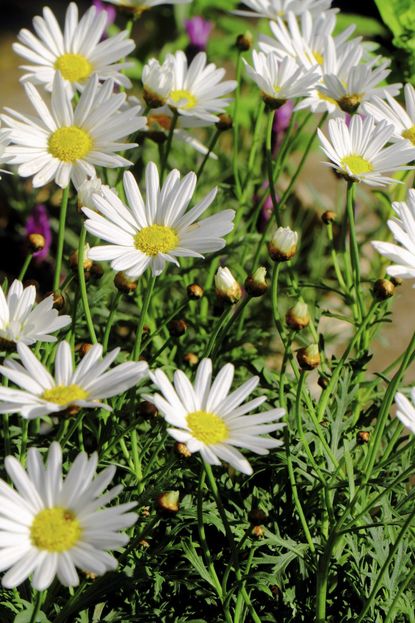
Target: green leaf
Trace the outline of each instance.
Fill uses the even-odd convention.
[[[207,568],[206,568],[202,559],[197,553],[193,543],[189,541],[183,545],[184,553],[184,557],[189,561],[192,566],[201,577],[213,587],[215,587],[215,584],[211,577]]]
[[[28,604],[25,610],[17,615],[14,619],[13,623],[30,623],[33,612],[33,605]],[[33,623],[50,623],[49,619],[46,616],[41,610],[37,615]]]

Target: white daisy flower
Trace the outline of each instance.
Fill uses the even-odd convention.
[[[102,180],[98,177],[94,177],[85,179],[80,186],[77,191],[78,199],[78,207],[80,208],[85,207],[94,208],[93,199],[93,194],[100,194],[102,197],[102,189],[110,189],[108,185],[103,184]],[[111,189],[116,193],[116,189],[112,188]]]
[[[380,241],[373,241],[372,244],[378,252],[393,262],[395,264],[388,267],[387,272],[389,275],[405,279],[415,279],[415,190],[410,189],[407,198],[407,202],[394,202],[392,206],[397,216],[388,220],[387,224],[395,240],[398,244]]]
[[[207,58],[204,52],[198,53],[188,67],[187,58],[183,51],[178,51],[173,55],[168,55],[165,62],[172,72],[172,87],[168,99],[169,106],[181,115],[195,117],[211,123],[218,121],[218,114],[224,112],[231,99],[223,96],[237,88],[237,82],[233,80],[222,81],[226,70],[217,67],[212,63],[207,64]]]
[[[304,96],[306,96],[319,79],[319,74],[311,70],[306,73],[292,58],[287,56],[282,60],[274,53],[265,54],[265,53],[253,50],[253,68],[243,59],[248,74],[256,83],[261,90],[264,101],[271,107],[277,107],[283,104],[286,100]]]
[[[160,189],[158,169],[151,161],[146,168],[146,201],[144,202],[134,176],[127,171],[124,175],[124,188],[128,206],[124,205],[120,199],[111,191],[103,190],[103,198],[95,194],[93,198],[97,212],[86,208],[82,209],[88,218],[85,224],[86,230],[111,244],[92,248],[88,256],[95,261],[110,260],[112,270],[125,272],[129,277],[136,278],[143,274],[147,268],[151,268],[153,275],[160,275],[167,261],[179,265],[177,257],[194,257],[203,258],[202,253],[218,251],[225,246],[224,236],[233,229],[234,210],[226,210],[200,221],[196,221],[207,209],[216,197],[217,188],[213,189],[207,196],[186,214],[186,210],[194,192],[197,178],[192,171],[181,180],[179,171],[173,169]]]
[[[36,305],[36,288],[32,285],[24,288],[21,281],[16,280],[11,284],[6,298],[1,287],[0,290],[0,346],[10,346],[18,343],[33,344],[37,341],[48,342],[55,342],[57,338],[51,334],[71,324],[71,317],[67,315],[60,316],[57,310],[53,308],[53,295],[49,296]]]
[[[75,586],[80,583],[76,568],[97,575],[102,575],[117,568],[117,560],[106,550],[123,548],[128,542],[130,537],[120,531],[132,526],[137,521],[137,514],[130,511],[137,505],[132,502],[104,508],[122,492],[122,485],[118,485],[104,492],[114,478],[115,467],[111,465],[96,475],[98,457],[94,453],[90,458],[83,452],[78,455],[68,472],[66,478],[62,478],[62,451],[59,443],[54,442],[50,446],[46,466],[38,449],[29,448],[26,471],[15,457],[9,455],[5,460],[5,468],[14,488],[0,479],[0,571],[8,570],[2,579],[3,588],[15,588],[32,575],[31,584],[38,591],[47,589],[56,576],[63,586]]]
[[[142,72],[142,81],[144,89],[144,99],[147,105],[154,108],[164,105],[172,89],[173,83],[172,67],[170,62],[166,62],[161,65],[159,61],[153,58],[144,65]]]
[[[5,109],[9,114],[0,116],[9,130],[0,130],[0,136],[4,133],[9,133],[11,144],[5,148],[6,163],[18,166],[18,174],[23,177],[33,176],[33,187],[41,187],[54,180],[58,186],[65,188],[72,181],[77,189],[86,177],[96,177],[95,165],[109,168],[130,166],[131,162],[116,153],[137,146],[133,144],[120,142],[128,135],[144,127],[146,122],[144,117],[138,116],[138,106],[119,112],[126,99],[125,93],[113,94],[113,80],[106,81],[103,85],[99,85],[98,78],[95,74],[90,78],[74,110],[69,96],[66,91],[61,75],[58,71],[55,75],[50,109],[45,103],[34,86],[28,82],[24,86],[26,93],[37,113],[38,117],[27,116],[13,110]]]
[[[395,402],[397,406],[396,415],[405,427],[415,434],[415,387],[411,391],[411,401],[405,396],[402,393],[398,392],[395,397]]]
[[[372,101],[364,103],[363,108],[366,113],[371,115],[378,121],[385,120],[393,126],[395,131],[394,138],[403,139],[415,146],[415,88],[409,83],[404,86],[405,108],[387,93],[385,95],[385,101],[375,96]]]
[[[120,394],[134,386],[147,375],[147,364],[143,362],[128,362],[118,365],[110,371],[106,371],[118,355],[120,349],[115,349],[102,358],[102,346],[98,344],[92,346],[74,371],[73,356],[69,343],[65,341],[58,345],[55,360],[55,379],[29,349],[25,344],[18,344],[17,349],[22,365],[10,359],[0,366],[0,373],[21,388],[0,387],[0,413],[18,413],[27,420],[66,410],[76,412],[78,408],[101,408],[111,411],[111,407],[101,401]]]
[[[363,182],[372,186],[382,187],[397,181],[392,178],[385,176],[385,172],[399,171],[413,169],[413,166],[403,166],[415,159],[415,149],[406,146],[402,143],[386,146],[393,134],[394,128],[385,122],[377,124],[371,116],[364,119],[358,115],[353,115],[349,128],[343,118],[330,119],[328,126],[331,143],[325,136],[322,131],[318,129],[318,134],[322,149],[332,162],[326,163],[347,179],[358,182]]]
[[[252,10],[246,11],[239,10],[232,13],[250,17],[263,17],[274,20],[279,17],[285,19],[290,11],[297,16],[307,11],[314,15],[318,15],[322,12],[331,8],[331,0],[243,0],[243,4]]]
[[[149,375],[162,394],[149,395],[145,398],[153,403],[172,427],[167,429],[170,435],[179,442],[185,443],[191,453],[198,452],[207,463],[217,465],[223,460],[242,472],[249,475],[253,472],[251,465],[236,448],[242,448],[263,455],[268,454],[269,449],[279,447],[282,442],[269,437],[265,438],[260,435],[282,429],[285,424],[276,422],[286,413],[282,408],[272,409],[259,414],[252,414],[267,398],[263,396],[242,404],[257,386],[259,381],[258,377],[252,377],[236,390],[229,394],[234,374],[234,365],[225,364],[212,384],[212,363],[210,359],[204,359],[199,364],[193,386],[183,371],[177,370],[174,375],[174,388],[163,371],[159,369]]]
[[[26,29],[22,29],[18,36],[20,42],[13,45],[14,51],[32,64],[22,65],[22,69],[28,72],[21,79],[36,84],[43,84],[48,91],[52,91],[55,73],[59,71],[65,81],[65,85],[71,95],[76,89],[81,90],[90,76],[95,72],[101,81],[112,77],[115,83],[128,88],[132,86],[130,80],[121,72],[130,64],[120,61],[133,51],[135,45],[132,39],[128,39],[128,32],[124,31],[108,39],[101,41],[107,22],[106,12],[97,12],[96,7],[92,6],[79,21],[77,4],[71,2],[67,9],[63,34],[52,11],[46,6],[43,10],[43,17],[37,16],[32,20],[37,37]]]
[[[187,4],[192,2],[192,0],[105,0],[108,2],[121,7],[128,9],[139,15],[145,11],[157,6],[168,4]]]

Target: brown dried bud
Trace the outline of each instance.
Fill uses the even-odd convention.
[[[382,301],[386,300],[394,295],[395,289],[395,285],[390,281],[386,279],[380,279],[375,282],[373,289],[373,295],[377,301]]]
[[[370,432],[368,431],[360,431],[357,433],[356,440],[357,444],[359,445],[363,445],[368,443],[370,438]]]
[[[395,287],[398,287],[402,285],[403,281],[403,279],[399,277],[391,277],[390,281],[392,282]]]
[[[185,334],[188,327],[187,322],[183,319],[174,319],[169,322],[167,326],[171,336],[174,337],[180,337]]]
[[[297,352],[297,360],[300,366],[304,370],[312,370],[318,367],[321,361],[319,352],[317,344],[312,344],[304,348],[299,349]]]
[[[267,522],[268,518],[267,514],[262,510],[258,508],[253,508],[248,514],[248,518],[251,524],[254,525],[261,525]]]
[[[83,358],[88,352],[92,347],[93,345],[94,344],[85,342],[81,344],[77,348],[79,351],[80,358]]]
[[[332,223],[335,222],[336,218],[336,214],[335,212],[331,210],[327,210],[321,215],[321,219],[323,222],[323,223],[327,225]]]
[[[249,296],[254,297],[259,297],[263,295],[268,290],[268,285],[266,279],[266,269],[263,267],[261,267],[256,270],[254,274],[248,276],[245,282],[245,289]]]
[[[236,41],[236,45],[237,49],[243,52],[247,51],[251,49],[253,43],[253,39],[252,35],[250,31],[246,31],[246,32],[237,36]]]
[[[187,287],[187,295],[190,300],[197,300],[201,299],[204,295],[204,291],[202,287],[199,285],[195,283],[193,283]]]
[[[69,262],[71,267],[73,271],[77,271],[78,269],[78,251],[76,250],[70,254],[69,258]],[[84,259],[83,263],[84,271],[86,272],[90,272],[94,262],[84,255]]]
[[[264,534],[265,536],[265,531],[263,526],[259,525],[256,525],[252,528],[251,532],[252,536],[258,539],[263,538]]]
[[[286,314],[286,322],[288,326],[292,329],[297,331],[303,329],[309,325],[310,321],[310,317],[307,304],[299,300],[295,305],[288,310]]]
[[[141,402],[138,407],[138,412],[140,416],[146,419],[151,418],[157,417],[158,415],[158,410],[155,405],[151,402],[146,400],[146,401]]]
[[[43,235],[39,233],[33,233],[28,235],[26,239],[29,249],[31,253],[35,253],[44,249],[46,243],[45,239]]]
[[[179,500],[179,491],[168,491],[163,493],[156,497],[156,502],[158,509],[164,513],[169,514],[174,514],[178,512],[180,507]]]
[[[181,456],[185,458],[189,458],[192,454],[187,447],[185,443],[180,442],[176,442],[174,448],[175,446],[175,451]]]
[[[135,291],[137,287],[137,282],[128,277],[122,272],[118,272],[115,276],[114,283],[118,291],[124,294],[129,294]]]
[[[233,120],[232,118],[229,114],[223,113],[219,115],[218,116],[218,120],[215,125],[216,125],[216,128],[220,131],[225,131],[233,128]]]
[[[46,297],[53,295],[53,308],[59,311],[60,311],[64,308],[65,304],[65,299],[62,293],[57,291],[55,292],[47,292]]]
[[[199,362],[199,358],[195,353],[189,352],[185,354],[183,358],[184,362],[191,366],[196,366]]]

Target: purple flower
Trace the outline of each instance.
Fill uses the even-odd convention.
[[[48,215],[46,208],[43,204],[36,204],[26,222],[26,234],[29,235],[35,233],[41,234],[45,240],[45,247],[40,251],[33,254],[33,257],[40,261],[44,260],[47,256],[50,249],[52,238]]]
[[[107,29],[115,22],[116,16],[116,10],[115,6],[108,5],[100,0],[93,0],[92,2],[93,6],[95,6],[97,10],[97,14],[102,12],[106,12],[107,16],[107,20],[106,29]]]
[[[274,118],[273,128],[276,148],[280,146],[284,136],[285,132],[289,126],[293,110],[294,105],[292,101],[288,101],[276,110]]]
[[[200,51],[205,50],[211,31],[213,27],[213,23],[204,19],[204,18],[200,16],[196,16],[188,20],[185,21],[185,25],[186,31],[190,40],[190,44],[196,48]]]
[[[272,199],[269,193],[264,202],[258,217],[257,224],[257,229],[261,234],[266,228],[268,223],[272,217],[274,211]],[[260,199],[259,195],[256,195],[254,197],[254,205],[257,209]],[[264,182],[261,187],[261,190],[268,190],[269,186],[269,182]],[[279,200],[279,196],[276,194],[277,201]]]

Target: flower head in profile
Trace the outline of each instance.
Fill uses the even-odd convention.
[[[148,365],[144,362],[127,362],[107,370],[119,353],[119,348],[115,349],[102,358],[102,346],[98,344],[93,345],[76,368],[73,367],[73,355],[70,344],[65,341],[58,345],[55,360],[55,376],[53,377],[27,346],[18,343],[17,350],[22,364],[9,358],[0,368],[2,375],[21,388],[0,387],[0,413],[19,413],[23,418],[31,419],[63,411],[75,412],[81,408],[101,408],[111,411],[111,407],[101,401],[120,394],[134,386],[147,375]]]
[[[292,230],[288,227],[278,227],[273,234],[268,246],[269,251],[271,258],[275,261],[288,261],[296,254],[298,242],[298,233]]]
[[[136,278],[145,272],[146,268],[151,268],[153,275],[159,275],[167,262],[172,262],[179,266],[177,257],[192,257],[203,258],[203,253],[218,251],[225,246],[224,236],[233,229],[234,210],[224,210],[201,221],[197,220],[208,208],[215,198],[217,189],[213,189],[206,197],[190,210],[186,212],[195,190],[197,177],[192,171],[181,179],[179,171],[172,170],[161,187],[157,167],[151,161],[146,167],[146,198],[144,202],[134,176],[128,172],[124,174],[124,189],[128,205],[126,205],[111,191],[103,189],[103,197],[94,194],[95,211],[87,208],[82,209],[87,217],[85,228],[110,244],[91,248],[89,258],[98,261],[109,260],[114,271],[124,271],[129,277]]]
[[[36,289],[33,284],[25,288],[20,280],[14,280],[10,287],[6,297],[0,287],[0,343],[4,346],[13,346],[18,343],[31,345],[37,341],[48,342],[55,342],[57,338],[51,334],[71,324],[71,317],[67,315],[58,316],[58,311],[53,308],[53,295],[49,296],[36,305]]]
[[[312,15],[318,15],[322,12],[330,9],[333,0],[243,0],[243,4],[252,10],[248,11],[242,10],[234,11],[235,14],[251,17],[264,17],[273,20],[279,18],[286,19],[289,12],[292,12],[295,16],[299,16],[308,10]]]
[[[378,122],[384,120],[391,124],[394,128],[394,138],[407,141],[410,146],[415,146],[415,87],[408,83],[404,86],[405,108],[386,92],[384,100],[378,97],[374,97],[373,100],[364,104],[363,108],[366,113],[374,117]]]
[[[411,433],[415,434],[415,387],[411,391],[411,401],[403,394],[399,391],[395,396],[395,402],[397,406],[396,415],[405,427],[411,431]]]
[[[108,2],[131,11],[139,16],[143,12],[152,8],[160,5],[171,4],[187,4],[193,1],[191,0],[105,0]]]
[[[415,149],[402,143],[387,146],[394,132],[394,127],[384,121],[377,124],[372,116],[364,119],[358,115],[353,115],[349,127],[344,119],[338,118],[330,120],[328,125],[330,140],[328,140],[322,131],[318,129],[318,134],[323,151],[331,161],[328,165],[332,167],[346,179],[358,182],[363,182],[371,186],[379,187],[386,186],[396,180],[384,174],[388,172],[407,170],[414,168],[407,164],[415,159]]]
[[[66,587],[79,585],[77,569],[97,575],[102,575],[117,568],[117,560],[107,551],[123,547],[128,543],[129,537],[121,531],[136,523],[137,515],[131,511],[136,505],[135,501],[104,508],[113,500],[118,497],[123,488],[121,484],[105,491],[115,476],[115,466],[108,466],[97,475],[98,456],[94,453],[90,458],[83,452],[76,457],[65,478],[62,477],[62,451],[58,442],[52,442],[45,465],[39,449],[29,448],[26,471],[16,458],[8,455],[5,460],[5,469],[14,487],[0,479],[0,571],[7,571],[1,580],[4,588],[14,588],[30,577],[32,586],[39,591],[47,589],[55,577]]]
[[[163,106],[166,102],[172,88],[173,83],[172,70],[169,61],[162,64],[156,59],[152,58],[144,66],[142,72],[142,81],[144,89],[143,97],[147,105],[151,108],[157,108]]]
[[[245,474],[252,474],[253,470],[250,464],[237,448],[241,448],[262,455],[268,454],[269,450],[281,445],[281,441],[261,435],[279,430],[285,425],[277,421],[286,413],[281,408],[273,409],[257,414],[253,413],[267,398],[263,396],[244,403],[260,382],[258,377],[252,377],[237,389],[230,393],[234,375],[234,366],[226,363],[212,383],[212,363],[210,359],[204,359],[199,364],[193,385],[183,371],[177,370],[174,374],[174,388],[163,371],[159,369],[149,375],[162,394],[149,395],[145,398],[153,403],[162,414],[169,425],[168,432],[174,439],[185,444],[190,452],[199,452],[207,463],[217,465],[223,460]]]
[[[415,279],[415,190],[410,189],[407,198],[407,202],[394,202],[392,206],[395,212],[396,216],[388,221],[388,226],[396,242],[394,243],[379,241],[373,241],[372,244],[377,251],[395,264],[388,267],[386,271],[390,276],[406,279]]]
[[[64,31],[62,31],[52,11],[46,6],[43,10],[43,17],[36,16],[32,22],[37,36],[23,28],[18,35],[19,42],[13,45],[14,51],[32,64],[21,66],[27,72],[21,80],[44,85],[47,90],[52,91],[55,75],[58,71],[64,80],[65,87],[71,95],[76,90],[82,89],[92,74],[97,74],[100,80],[113,79],[115,83],[130,88],[132,84],[122,71],[129,65],[121,60],[133,51],[135,45],[126,30],[105,41],[100,41],[106,29],[108,17],[106,11],[98,11],[95,6],[90,7],[79,21],[77,4],[70,2],[66,12]]]
[[[121,142],[128,135],[144,127],[146,122],[145,118],[138,115],[139,107],[133,106],[120,111],[126,100],[125,93],[113,94],[114,83],[110,79],[100,86],[96,73],[91,77],[81,95],[78,103],[74,109],[60,73],[55,73],[50,109],[45,103],[34,86],[30,82],[24,85],[28,97],[38,116],[27,116],[6,108],[7,114],[2,115],[2,120],[9,129],[0,130],[0,138],[3,132],[10,138],[10,143],[5,149],[5,161],[9,164],[18,166],[18,174],[23,177],[33,176],[33,187],[41,187],[54,180],[58,186],[65,188],[72,181],[77,189],[86,177],[96,177],[96,166],[111,168],[130,166],[130,162],[117,153],[137,145]]]
[[[218,114],[224,112],[231,99],[225,96],[236,88],[237,83],[233,80],[222,81],[226,70],[217,67],[212,63],[207,64],[207,58],[204,52],[198,53],[189,65],[185,53],[178,50],[174,55],[168,55],[165,62],[171,68],[173,81],[168,100],[169,106],[181,115],[195,117],[213,123],[218,122]]]

